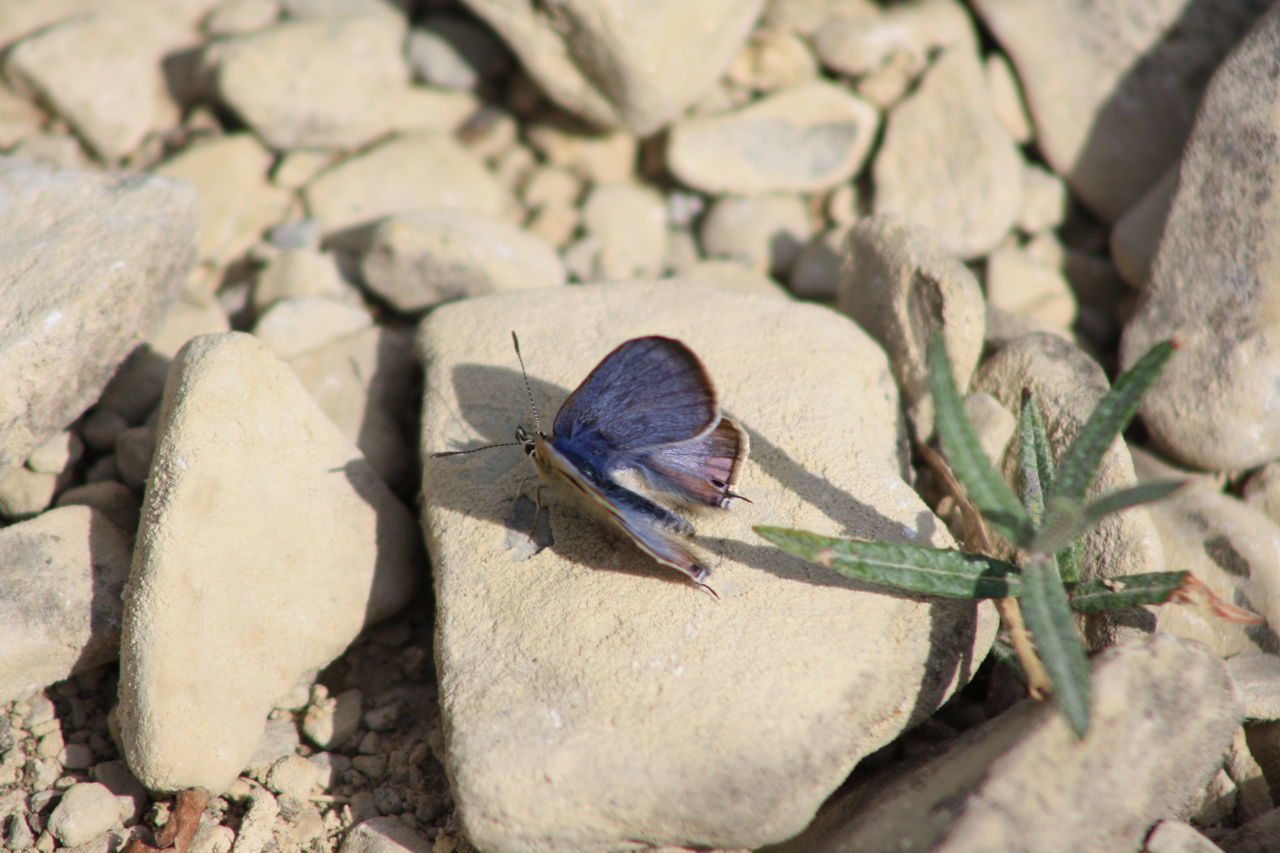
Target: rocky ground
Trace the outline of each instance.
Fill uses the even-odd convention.
[[[1274,261],[1280,11],[1260,2],[969,0],[685,0],[679,3],[320,0],[0,0],[0,838],[8,851],[602,851],[623,849],[1264,851],[1280,842],[1280,466]],[[999,626],[992,608],[879,593],[773,550],[750,530],[756,523],[952,548],[952,533],[923,496],[911,442],[933,430],[922,347],[940,327],[986,450],[1004,459],[1024,390],[1037,396],[1054,446],[1065,447],[1117,371],[1171,335],[1180,347],[1131,432],[1107,452],[1094,493],[1174,474],[1192,483],[1167,501],[1107,519],[1082,546],[1087,577],[1188,569],[1221,600],[1255,611],[1266,624],[1244,627],[1183,603],[1081,622],[1094,664],[1092,730],[1079,742],[1053,706],[1033,703],[988,655]],[[673,335],[695,350],[752,447],[737,488],[752,501],[696,519],[719,602],[564,505],[537,506],[536,475],[516,447],[436,459],[430,454],[504,442],[533,416],[509,333],[516,330],[542,425],[606,352],[639,334]]]

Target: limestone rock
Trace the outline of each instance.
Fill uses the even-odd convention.
[[[652,133],[709,89],[732,61],[763,6],[763,0],[656,0],[641,7],[624,0],[565,0],[550,8],[534,0],[466,0],[465,5],[500,34],[541,88],[563,108],[601,126],[625,128],[639,137]]]
[[[124,358],[156,328],[193,260],[197,201],[189,186],[165,179],[140,175],[119,176],[55,170],[0,158],[0,229],[7,247],[0,257],[0,315],[5,334],[0,339],[0,474],[23,462],[34,448],[64,428],[95,400]]]
[[[973,8],[1013,61],[1035,126],[1038,145],[1053,170],[1066,178],[1075,194],[1104,221],[1114,222],[1151,187],[1180,156],[1209,74],[1269,4],[1265,0],[1192,2],[1185,0],[1079,0],[1070,3],[1017,0],[975,0]]]
[[[1173,337],[1180,347],[1143,401],[1141,416],[1155,443],[1171,457],[1193,467],[1230,471],[1255,466],[1280,457],[1280,422],[1271,415],[1280,404],[1280,326],[1273,320],[1280,276],[1272,258],[1277,235],[1272,190],[1280,176],[1280,144],[1274,130],[1280,84],[1263,69],[1280,48],[1280,9],[1272,8],[1219,68],[1206,92],[1182,162],[1177,189],[1142,302],[1123,333],[1120,362],[1128,367],[1160,340]]]
[[[425,461],[423,522],[436,580],[438,669],[452,791],[469,838],[480,848],[504,852],[543,849],[607,850],[633,843],[748,848],[782,840],[805,827],[818,803],[842,782],[854,764],[937,706],[984,655],[995,625],[986,606],[883,595],[763,545],[749,526],[775,524],[896,541],[950,543],[944,527],[906,483],[897,393],[882,352],[854,323],[824,308],[677,282],[621,282],[481,297],[439,307],[421,325],[417,343],[427,372],[422,439],[424,453],[510,440],[514,425],[531,422],[524,387],[506,329],[516,328],[544,430],[559,404],[609,350],[634,335],[663,334],[680,338],[699,355],[720,392],[722,408],[749,433],[752,449],[737,489],[754,501],[698,518],[702,548],[714,555],[711,580],[719,602],[564,504],[551,503],[535,526],[533,471],[517,447]]]
[[[121,627],[120,595],[129,571],[130,551],[126,536],[97,511],[81,505],[51,510],[35,518],[0,530],[0,703],[16,700],[77,673],[116,659]]]
[[[167,384],[125,606],[118,713],[123,752],[137,778],[154,791],[200,786],[216,793],[226,789],[253,754],[272,706],[304,673],[316,671],[342,652],[363,627],[402,607],[422,571],[414,522],[346,437],[325,417],[286,365],[250,336],[232,333],[197,337],[176,358]]]
[[[875,791],[853,790],[845,802],[860,800],[856,811],[834,802],[808,832],[777,849],[779,853],[833,853],[852,850],[911,849],[952,853],[1025,849],[1060,850],[1138,850],[1156,820],[1182,815],[1218,767],[1241,717],[1240,701],[1222,664],[1206,650],[1172,637],[1160,635],[1106,652],[1092,663],[1092,715],[1088,735],[1081,741],[1052,703],[1024,702],[990,722],[959,737],[943,754],[891,780],[879,779]]]

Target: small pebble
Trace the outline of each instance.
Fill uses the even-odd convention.
[[[304,713],[302,730],[308,741],[323,749],[330,749],[343,745],[356,731],[361,720],[363,696],[360,690],[353,688],[333,697],[318,694]]]
[[[92,449],[100,452],[112,450],[120,433],[129,427],[129,423],[123,415],[110,408],[96,407],[87,415],[81,427],[81,433],[86,444]]]
[[[811,233],[807,208],[799,196],[775,193],[765,195],[738,197],[730,196],[722,197],[713,204],[702,224],[700,235],[704,255],[709,258],[726,258],[737,261],[759,272],[770,273],[781,279],[786,278],[802,246],[809,240]]]
[[[64,793],[61,800],[49,817],[48,830],[64,845],[70,847],[81,845],[119,826],[119,810],[115,796],[106,786],[98,783],[87,782],[74,785]]]
[[[123,482],[136,490],[141,490],[144,486],[150,470],[151,462],[155,449],[155,432],[151,427],[142,426],[128,429],[120,434],[116,443],[115,459]]]
[[[88,770],[93,764],[94,758],[93,751],[87,744],[71,743],[64,746],[59,752],[57,758],[65,770]]]

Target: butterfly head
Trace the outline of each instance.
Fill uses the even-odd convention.
[[[531,457],[535,455],[537,438],[542,437],[540,433],[536,433],[521,425],[516,427],[514,434],[516,443],[520,445],[525,453]]]

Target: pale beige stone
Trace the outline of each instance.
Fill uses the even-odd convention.
[[[485,104],[478,96],[470,92],[445,91],[416,86],[399,89],[389,117],[389,130],[401,132],[432,131],[450,133],[457,133]]]
[[[976,47],[977,37],[972,20],[967,10],[954,0],[917,0],[884,8],[860,3],[832,4],[826,21],[812,34],[816,51],[825,66],[845,74],[860,76],[892,62],[898,57],[908,57],[917,70],[923,68],[929,54],[958,45]]]
[[[80,138],[103,160],[114,165],[136,150],[149,133],[165,131],[178,123],[180,110],[170,86],[176,81],[166,76],[163,60],[169,54],[193,47],[197,41],[184,20],[179,4],[167,4],[151,8],[123,2],[97,4],[30,34],[6,51],[5,70],[10,79],[20,80],[74,127]]]
[[[45,114],[29,100],[20,96],[7,86],[0,85],[0,148],[9,149],[24,139],[38,135],[46,120]]]
[[[769,193],[755,196],[724,196],[716,200],[700,223],[699,238],[703,256],[713,259],[729,259],[747,266],[762,274],[775,273],[782,277],[787,275],[802,247],[810,238],[812,231],[807,210],[800,196],[787,193]]]
[[[1065,178],[1076,196],[1106,222],[1115,222],[1179,159],[1209,74],[1269,4],[1263,0],[1213,0],[1206,2],[1167,0],[1136,5],[1129,0],[1094,0],[1088,5],[1017,0],[976,0],[971,6],[1013,62],[1036,130],[1037,144],[1053,171]]]
[[[469,9],[487,22],[519,57],[523,66],[546,94],[563,108],[597,125],[625,129],[637,136],[648,136],[701,96],[723,73],[742,44],[765,3],[761,0],[653,0],[642,7],[623,0],[566,0],[553,8],[528,0],[468,0]]]
[[[366,286],[401,312],[417,313],[442,301],[495,292],[562,286],[566,278],[565,266],[550,244],[501,219],[465,210],[445,209],[419,211],[388,217],[375,225],[359,262]]]
[[[762,92],[769,92],[797,85],[817,77],[819,73],[816,57],[808,43],[797,33],[784,30],[776,31],[763,29],[755,31],[734,58],[726,72],[726,77],[736,85]]]
[[[799,831],[857,761],[935,707],[982,655],[995,627],[987,607],[870,593],[827,570],[791,559],[763,544],[749,527],[766,523],[901,542],[950,543],[944,528],[904,481],[903,431],[894,384],[881,349],[853,323],[826,308],[675,282],[621,282],[483,297],[438,307],[421,326],[417,343],[426,369],[422,445],[428,453],[509,440],[515,424],[533,424],[507,329],[516,329],[544,430],[550,427],[556,408],[606,353],[631,336],[660,333],[681,339],[697,353],[718,387],[722,406],[749,434],[752,448],[737,488],[754,502],[699,516],[700,544],[710,555],[718,601],[564,504],[551,503],[534,528],[534,471],[517,447],[425,461],[423,523],[436,579],[438,668],[452,791],[469,838],[481,849],[609,850],[634,842],[744,848],[779,841]]]
[[[319,406],[340,430],[359,448],[378,475],[398,493],[403,494],[408,486],[418,479],[419,468],[415,452],[406,431],[408,419],[404,402],[415,386],[418,371],[409,336],[405,330],[380,326],[372,326],[289,359],[288,363]]]
[[[268,174],[271,164],[271,154],[251,134],[241,133],[218,138],[202,144],[186,148],[155,168],[157,174],[185,180],[194,186],[199,197],[200,223],[198,250],[200,259],[220,266],[247,251],[268,227],[281,219],[290,203],[290,193],[269,183]]]
[[[589,133],[536,122],[525,127],[525,135],[532,146],[549,164],[564,168],[588,183],[618,182],[634,179],[639,146],[636,136],[623,132]]]
[[[1222,850],[1202,834],[1191,824],[1177,820],[1160,820],[1145,841],[1144,853],[1218,853]]]
[[[941,331],[957,388],[967,390],[982,348],[985,318],[981,289],[970,271],[946,251],[935,234],[893,216],[880,215],[863,221],[849,230],[845,250],[845,262],[841,265],[837,307],[865,328],[889,354],[890,364],[903,395],[907,413],[916,435],[922,438],[932,433],[934,410],[928,387],[927,351],[931,335]]]
[[[394,817],[375,817],[361,822],[348,833],[339,849],[339,853],[441,853],[439,842],[435,843],[414,831],[402,821]]]
[[[874,108],[843,88],[821,81],[813,81],[774,93],[737,110],[717,115],[692,117],[676,122],[669,133],[666,150],[667,167],[686,185],[708,193],[756,194],[775,191],[804,192],[828,189],[852,177],[861,168],[877,132],[880,118]]]
[[[665,198],[652,187],[629,183],[598,184],[589,191],[582,204],[582,226],[585,233],[599,239],[600,250],[596,258],[594,274],[587,280],[603,280],[646,277],[660,275],[667,252],[667,214]]]
[[[458,208],[492,216],[502,216],[514,207],[508,192],[482,163],[447,134],[436,132],[419,132],[400,135],[342,161],[316,178],[306,189],[306,198],[311,214],[327,233],[364,226],[391,215],[435,208]]]
[[[999,53],[991,53],[985,58],[984,65],[986,81],[993,109],[997,117],[1016,143],[1024,145],[1032,139],[1033,129],[1022,96],[1021,89],[1007,57]]]
[[[1139,289],[1146,286],[1178,185],[1178,169],[1173,166],[1118,219],[1110,234],[1110,250],[1115,265],[1126,284]]]
[[[68,430],[56,434],[32,451],[26,462],[26,466],[37,473],[60,474],[71,465],[79,461],[84,449],[83,443],[76,433]]]
[[[68,847],[74,847],[86,843],[120,825],[119,809],[114,794],[104,785],[94,782],[81,782],[68,788],[49,817],[49,830],[60,842]]]
[[[125,536],[101,514],[85,505],[54,509],[35,518],[0,529],[0,701],[11,702],[72,675],[112,661],[117,655],[121,622],[120,594],[129,571],[130,550]]]
[[[1245,482],[1243,490],[1243,498],[1247,504],[1262,512],[1273,521],[1280,525],[1280,463],[1270,463],[1263,466],[1251,475]]]
[[[333,253],[304,249],[286,250],[274,258],[259,272],[253,287],[252,304],[255,313],[259,315],[277,300],[294,297],[317,296],[345,302],[358,301],[357,292],[343,277],[338,266],[337,258]]]
[[[1038,262],[1026,251],[1016,248],[1000,248],[987,257],[985,288],[988,301],[993,306],[1043,324],[1065,330],[1070,329],[1076,320],[1078,309],[1075,297],[1067,280],[1060,270]]]
[[[983,452],[996,467],[1000,466],[1017,430],[1018,424],[1016,417],[992,395],[985,392],[973,392],[963,399],[964,414],[974,429]]]
[[[1179,349],[1143,400],[1141,415],[1156,448],[1191,467],[1237,471],[1269,462],[1280,456],[1280,420],[1273,416],[1280,403],[1280,268],[1274,259],[1280,154],[1272,133],[1280,91],[1264,66],[1280,49],[1280,7],[1272,7],[1213,75],[1182,159],[1178,186],[1141,304],[1125,329],[1120,348],[1120,363],[1127,368],[1161,340],[1175,338]]]
[[[682,269],[676,277],[724,289],[733,292],[746,294],[771,295],[787,298],[789,294],[774,280],[738,262],[722,260],[708,260],[697,262]]]
[[[118,713],[122,749],[135,775],[152,791],[200,786],[216,793],[225,790],[253,755],[269,711],[305,672],[313,672],[341,653],[362,628],[403,606],[421,572],[416,525],[356,449],[323,414],[287,366],[250,335],[233,333],[195,338],[175,359],[165,394],[125,606]]]
[[[965,260],[993,250],[1013,225],[1021,204],[1022,161],[1014,142],[995,116],[983,78],[982,68],[973,46],[965,44],[946,49],[934,61],[915,90],[888,115],[879,153],[871,167],[875,183],[874,212],[896,214],[936,232],[945,248]]]
[[[128,354],[155,329],[192,263],[196,223],[196,196],[187,185],[162,178],[138,175],[122,176],[57,170],[0,158],[0,229],[9,247],[0,257],[0,319],[5,333],[0,338],[0,476],[23,462],[35,447],[66,427],[99,397],[111,376]]]
[[[1200,641],[1222,657],[1258,651],[1279,652],[1280,643],[1275,626],[1280,625],[1280,525],[1238,499],[1222,493],[1210,478],[1189,478],[1149,454],[1136,450],[1132,454],[1141,480],[1189,479],[1189,485],[1173,495],[1146,507],[1170,560],[1169,569],[1188,570],[1225,603],[1245,608],[1266,619],[1267,625],[1244,625],[1224,620],[1203,604],[1169,603],[1156,608],[1158,630]]]
[[[226,39],[218,43],[215,78],[218,95],[268,146],[275,149],[357,147],[391,130],[401,94],[408,89],[411,74],[403,52],[404,22],[395,15],[369,15],[337,19],[285,20],[251,34]]]
[[[1205,650],[1172,637],[1157,636],[1105,652],[1092,662],[1092,716],[1088,735],[1081,741],[1054,704],[1026,700],[1001,716],[959,737],[938,757],[905,772],[850,791],[801,836],[777,848],[777,853],[847,853],[854,850],[927,850],[945,853],[1024,850],[1103,851],[1139,850],[1157,819],[1183,814],[1216,770],[1241,718],[1239,699],[1221,663]]]
[[[252,333],[271,348],[279,358],[288,359],[369,327],[375,322],[368,310],[321,296],[298,296],[279,300],[266,310],[254,325]]]

